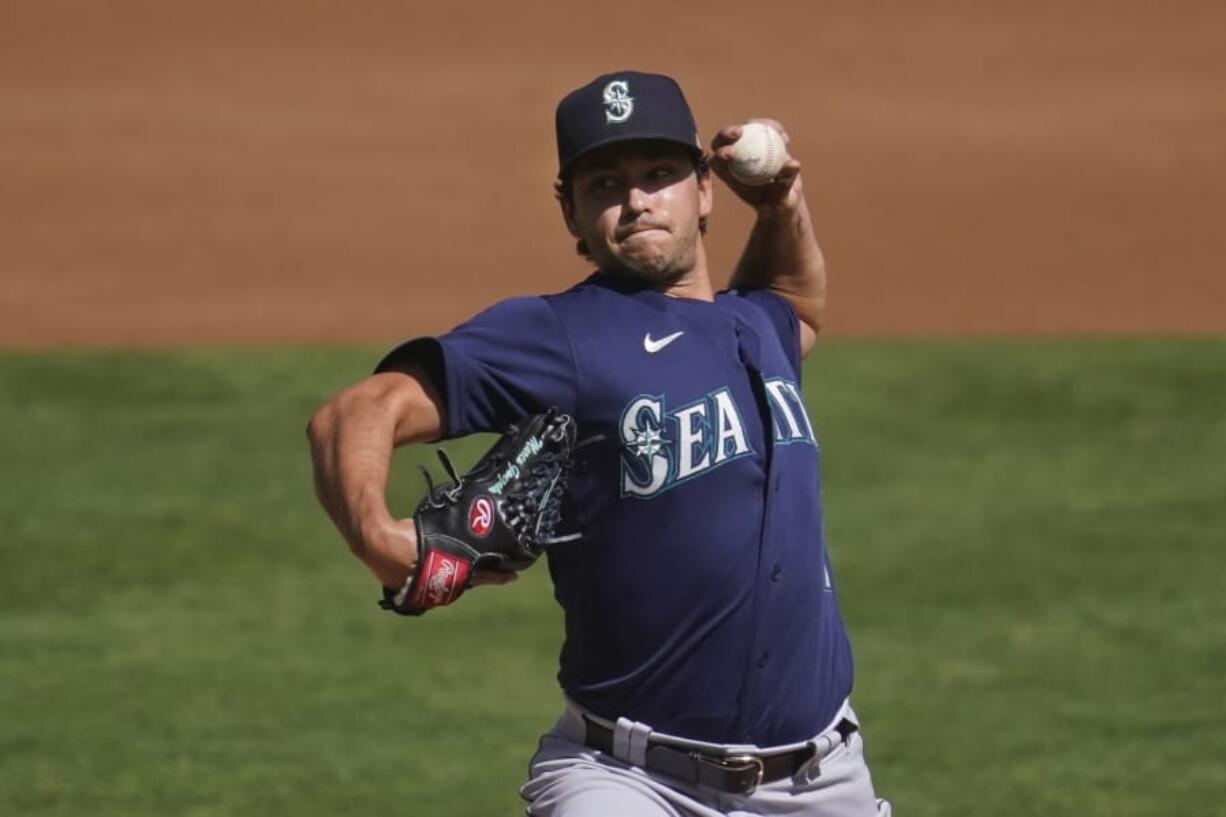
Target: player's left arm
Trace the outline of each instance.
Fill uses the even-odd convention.
[[[750,186],[736,180],[729,172],[730,146],[741,137],[741,126],[735,125],[721,129],[712,141],[711,165],[713,170],[739,198],[754,208],[757,218],[729,284],[731,288],[768,289],[778,294],[791,305],[799,321],[801,354],[804,358],[811,352],[823,322],[826,303],[826,275],[824,258],[817,241],[800,176],[801,163],[793,158],[788,159],[773,182],[762,186]],[[787,142],[787,132],[777,120],[756,119],[780,131]]]

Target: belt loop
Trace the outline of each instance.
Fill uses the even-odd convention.
[[[649,738],[652,732],[650,726],[622,717],[617,720],[613,732],[612,753],[616,758],[637,766],[645,766]]]
[[[652,731],[650,727],[645,724],[634,722],[631,726],[628,741],[629,762],[636,766],[645,766],[648,741]]]
[[[619,717],[613,730],[612,753],[617,759],[630,762],[630,734],[635,722],[623,717]]]

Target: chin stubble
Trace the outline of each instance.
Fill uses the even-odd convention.
[[[696,235],[682,245],[677,247],[675,252],[666,256],[655,256],[639,259],[632,258],[612,259],[605,271],[653,288],[664,287],[678,282],[693,269],[695,257],[694,248],[698,239]]]

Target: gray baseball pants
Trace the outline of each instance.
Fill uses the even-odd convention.
[[[763,784],[749,794],[731,794],[648,771],[632,761],[642,758],[650,728],[624,719],[615,724],[600,721],[614,729],[614,754],[607,754],[584,745],[583,711],[571,703],[554,728],[541,738],[539,749],[530,764],[529,779],[520,789],[529,817],[748,817],[753,814],[798,817],[891,817],[891,803],[876,798],[863,753],[863,742],[858,729],[845,739],[834,727],[844,718],[859,725],[848,703],[830,726],[812,739],[818,753],[791,778]],[[683,740],[690,748],[734,752],[755,750],[759,747],[730,747]]]

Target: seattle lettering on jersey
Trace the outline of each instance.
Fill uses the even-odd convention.
[[[708,473],[712,470],[754,452],[748,441],[741,412],[728,388],[724,387],[708,394],[702,399],[668,412],[663,395],[638,395],[626,406],[621,415],[619,430],[623,448],[620,487],[621,497],[649,499],[681,483]],[[772,417],[774,442],[778,445],[801,443],[818,445],[797,384],[781,377],[764,380]]]

